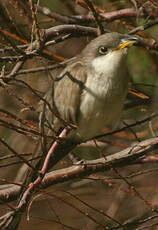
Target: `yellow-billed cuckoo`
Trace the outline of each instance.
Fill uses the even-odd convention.
[[[66,67],[64,67],[58,75],[54,77],[55,80],[52,88],[48,92],[45,97],[60,117],[68,123],[72,124],[77,127],[70,131],[65,140],[61,142],[52,157],[51,162],[52,166],[63,157],[78,144],[82,142],[90,139],[102,133],[104,127],[114,125],[120,117],[124,102],[126,97],[128,86],[129,77],[127,71],[126,64],[127,48],[138,41],[137,37],[120,34],[116,32],[112,32],[100,36],[91,41],[81,52],[78,56],[67,62]],[[52,126],[55,131],[57,132],[65,126],[61,119],[60,119],[54,115],[46,107],[46,118]]]

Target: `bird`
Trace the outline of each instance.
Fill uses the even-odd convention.
[[[128,89],[129,78],[126,63],[128,48],[133,45],[139,42],[139,38],[136,36],[131,36],[114,32],[109,32],[101,35],[94,39],[75,57],[66,62],[66,66],[59,69],[53,78],[53,83],[44,98],[52,107],[54,112],[50,111],[47,105],[42,100],[45,116],[45,120],[54,132],[56,135],[60,132],[67,126],[71,127],[68,134],[60,143],[58,147],[55,151],[50,162],[50,167],[54,166],[55,164],[79,144],[89,140],[103,133],[104,128],[109,126],[114,128],[120,118],[121,113]]]

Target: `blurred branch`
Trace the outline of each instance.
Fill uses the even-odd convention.
[[[9,228],[13,229],[13,227],[16,221],[16,226],[18,226],[20,220],[19,218],[19,214],[23,214],[21,213],[26,209],[28,202],[29,202],[33,192],[35,191],[37,187],[39,187],[43,179],[43,178],[47,172],[49,167],[50,159],[51,158],[53,154],[55,149],[58,148],[59,144],[57,141],[53,143],[53,144],[46,155],[42,167],[40,171],[38,171],[39,169],[33,170],[33,175],[35,175],[38,177],[33,181],[31,181],[28,187],[24,192],[21,197],[16,208],[16,212],[11,211],[11,212],[5,215],[4,216],[4,220],[2,215],[1,220],[3,221],[0,223],[0,227],[5,227],[3,228],[7,229],[9,225]],[[60,138],[61,138],[65,137],[70,130],[71,129],[65,128],[61,133],[59,137]],[[31,167],[30,163],[26,160],[24,160],[25,164],[27,161],[27,164]],[[33,177],[32,175],[31,180]],[[20,157],[22,157],[21,154]]]
[[[88,203],[85,202],[79,198],[79,197],[68,191],[63,190],[61,191],[67,194],[74,198],[80,202],[93,210],[94,210],[102,215],[107,218],[111,220],[115,223],[120,227],[123,227],[123,225],[118,221],[107,214],[102,210],[97,209],[96,207],[92,206]]]
[[[61,34],[73,33],[73,35],[78,36],[76,35],[85,36],[94,36],[94,38],[97,34],[97,29],[93,27],[82,26],[78,25],[70,25],[64,24],[66,25],[60,25],[52,27],[48,28],[50,29],[43,30],[43,36],[46,41],[52,38],[52,37],[59,36]]]
[[[9,122],[5,121],[1,119],[0,120],[0,126],[2,126],[6,128],[11,129],[11,130],[26,136],[32,137],[32,135],[38,136],[41,135],[39,132],[30,128],[26,128],[16,125],[13,124]]]
[[[77,210],[76,211],[84,216],[85,216],[90,220],[94,222],[96,224],[101,228],[105,230],[109,230],[109,226],[108,228],[107,224],[103,224],[99,221],[98,220],[98,219],[93,216],[95,215],[91,215],[87,212],[86,212],[80,208],[79,208],[75,205],[69,202],[61,197],[58,196],[58,195],[50,193],[51,192],[46,192],[44,193],[48,195],[47,196],[55,198],[60,201],[61,201],[71,207],[75,209],[73,210]],[[119,224],[120,227],[123,227],[121,226],[123,225]],[[79,229],[74,229],[77,230]]]
[[[96,24],[98,27],[99,32],[97,33],[100,35],[104,33],[104,28],[100,19],[101,19],[101,18],[98,12],[97,13],[97,9],[95,8],[90,0],[84,0],[84,1],[87,5],[89,9],[89,11],[90,9],[92,13],[95,20]]]
[[[47,43],[45,42],[47,41],[53,37],[58,36],[62,34],[69,34],[69,33],[74,36],[83,36],[87,35],[92,36],[96,36],[97,34],[97,29],[95,28],[83,26],[73,25],[60,25],[44,30],[41,31],[43,35],[42,45],[43,44]],[[11,75],[16,76],[16,75],[22,66],[25,60],[29,58],[31,58],[37,55],[40,55],[38,45],[37,47],[37,43],[39,42],[35,41],[31,44],[31,51],[28,50],[26,54],[21,56],[3,57],[1,59],[2,61],[7,60],[13,61],[15,58],[15,61],[20,60],[18,61],[22,60],[13,68]],[[145,39],[141,38],[140,40],[141,40],[138,45],[152,50],[158,51],[158,42],[153,39]],[[53,43],[56,43],[54,40]],[[54,57],[58,59],[58,58],[54,56]],[[30,46],[29,44],[28,47]]]
[[[31,73],[43,72],[49,70],[53,70],[59,68],[63,66],[63,68],[66,64],[66,62],[61,62],[57,64],[48,65],[43,67],[37,67],[29,69],[25,69],[21,70],[17,73],[15,74],[18,75],[19,75]],[[10,72],[5,72],[6,75],[10,74],[8,73]],[[7,81],[9,80],[7,77]]]
[[[9,151],[13,152],[11,153],[13,154],[21,160],[24,162],[22,163],[24,163],[34,171],[36,171],[36,170],[29,162],[29,161],[24,158],[23,155],[19,154],[11,147],[2,139],[0,137],[0,143],[1,143],[6,147],[10,150]]]
[[[22,59],[22,60],[17,62],[9,74],[8,77],[13,77],[11,78],[16,77],[16,75],[22,67],[24,64],[26,60],[26,57],[25,57],[23,58]]]
[[[68,24],[83,24],[90,23],[94,22],[95,19],[93,15],[74,15],[68,16],[60,14],[56,12],[51,11],[49,8],[38,6],[37,8],[38,12],[50,17],[60,22]],[[103,13],[99,13],[100,18],[101,16],[101,21],[111,22],[118,19],[132,17],[136,17],[139,12],[138,12],[133,8],[128,8],[126,9],[122,9],[120,10]]]
[[[125,127],[112,131],[108,133],[103,134],[96,137],[94,138],[96,139],[104,137],[115,134],[116,133],[121,132],[129,128],[142,124],[146,122],[148,122],[153,119],[157,117],[158,117],[158,113],[155,113],[151,115],[146,118],[145,118],[141,120],[125,126]]]
[[[134,34],[140,31],[143,31],[152,27],[153,26],[157,25],[158,24],[158,20],[156,17],[156,19],[143,25],[144,26],[139,26],[130,31],[128,34]]]
[[[38,127],[38,123],[37,122],[33,122],[29,120],[26,120],[22,119],[16,115],[6,110],[0,108],[0,117],[9,118],[7,119],[12,119],[18,122],[22,125],[30,126],[28,127],[31,128],[36,128]]]
[[[139,162],[140,164],[146,162],[145,160],[147,158],[142,158],[143,156],[152,151],[158,149],[158,137],[154,138],[148,139],[125,149],[117,153],[101,158],[94,160],[79,162],[72,166],[65,168],[57,170],[52,171],[46,174],[41,183],[42,188],[45,189],[52,185],[60,183],[87,176],[97,172],[106,171],[107,171],[114,167],[114,168],[118,168],[129,165],[134,164]],[[18,197],[18,192],[21,189],[16,187],[12,186],[12,189],[0,190],[0,200],[3,200],[3,202],[8,202],[16,198],[15,195],[16,192]],[[154,161],[152,157],[151,161],[157,163],[157,159],[155,157],[155,161]],[[147,161],[148,164],[150,161],[148,155],[147,157],[148,161]],[[35,190],[39,190],[36,187]],[[7,198],[5,195],[7,192]]]

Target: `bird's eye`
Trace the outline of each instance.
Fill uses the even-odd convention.
[[[108,49],[106,49],[108,48],[104,46],[100,46],[98,50],[99,54],[103,54],[102,55],[106,54]]]

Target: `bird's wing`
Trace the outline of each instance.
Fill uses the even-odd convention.
[[[77,125],[78,115],[78,111],[80,103],[81,95],[87,77],[85,68],[82,62],[74,62],[66,67],[57,78],[55,83],[54,94],[54,103],[62,119],[66,120],[67,122],[72,124]]]

